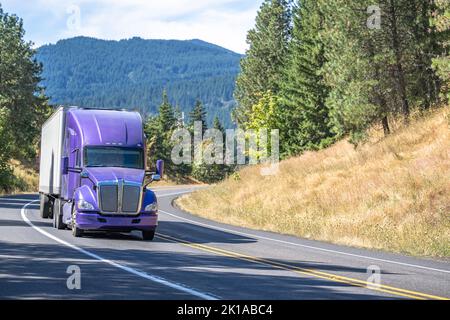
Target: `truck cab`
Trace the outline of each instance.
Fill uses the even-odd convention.
[[[41,176],[40,187],[42,216],[53,217],[55,227],[62,229],[69,225],[75,237],[82,236],[86,231],[128,232],[140,230],[144,239],[152,241],[158,222],[158,208],[156,195],[145,185],[146,177],[151,181],[159,180],[163,172],[163,162],[158,160],[155,172],[146,171],[147,164],[145,136],[143,132],[143,124],[141,116],[136,112],[71,108],[62,108],[56,112],[61,113],[53,122],[60,121],[59,130],[56,123],[52,125],[52,118],[44,125],[42,139],[51,134],[60,136],[51,148],[42,143],[41,150]],[[45,176],[52,187],[46,188]],[[48,159],[51,152],[51,160],[45,161],[44,151]]]

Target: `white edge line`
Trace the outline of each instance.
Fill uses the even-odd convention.
[[[176,215],[160,209],[159,211],[163,213],[182,220],[187,221],[200,226],[206,227],[220,231],[228,232],[243,235],[249,237],[277,242],[310,249],[343,255],[361,258],[388,263],[400,265],[434,271],[446,273],[450,273],[449,270],[438,269],[424,266],[411,264],[389,260],[367,256],[354,254],[350,253],[317,247],[295,243],[287,241],[257,235],[224,228],[218,227],[204,223],[199,222]]]
[[[150,275],[144,272],[139,271],[130,267],[122,265],[109,259],[105,259],[98,255],[90,252],[75,245],[65,241],[57,237],[34,225],[27,217],[25,213],[28,206],[34,202],[36,202],[39,200],[34,200],[24,205],[21,210],[21,216],[24,221],[31,227],[40,233],[49,238],[61,244],[71,248],[88,256],[95,259],[115,267],[143,278],[169,287],[192,295],[202,299],[209,300],[217,300],[218,298],[214,296],[204,293],[198,291],[180,284],[174,283],[157,276]]]
[[[160,197],[166,197],[168,196],[179,195],[193,192],[191,191],[182,191],[184,192],[179,192],[166,194],[156,195],[158,199]]]

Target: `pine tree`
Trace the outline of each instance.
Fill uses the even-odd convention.
[[[145,124],[144,130],[147,137],[147,144],[149,160],[150,165],[154,163],[159,159],[164,160],[166,172],[169,177],[175,176],[176,169],[173,165],[171,159],[171,151],[173,146],[171,139],[172,133],[175,128],[176,123],[173,108],[169,102],[167,92],[164,90],[161,104],[159,108],[159,112],[158,116],[153,116],[148,118]]]
[[[371,30],[366,24],[368,16],[365,11],[370,2],[339,0],[321,1],[321,5],[327,18],[320,36],[326,47],[325,57],[326,61],[322,72],[324,81],[329,89],[328,97],[325,102],[328,109],[333,132],[339,137],[349,134],[352,142],[357,142],[364,138],[365,132],[376,119],[383,118],[386,99],[384,88],[390,86],[389,82],[380,80],[386,77],[384,71],[380,66],[385,63],[383,56],[375,53],[375,44],[379,47],[382,42],[380,29]]]
[[[222,132],[223,133],[224,133],[224,129],[218,117],[216,115],[213,121],[213,128]]]
[[[289,1],[285,0],[265,0],[257,14],[255,28],[249,31],[247,37],[247,42],[250,47],[245,56],[241,62],[241,72],[236,82],[235,97],[239,104],[235,111],[234,116],[239,124],[244,127],[247,121],[253,105],[255,105],[265,92],[270,91],[274,94],[278,93],[281,76],[286,60],[289,40],[291,31]]]
[[[437,29],[438,42],[443,50],[435,56],[432,62],[433,69],[434,69],[442,81],[441,88],[442,96],[448,101],[450,101],[450,2],[447,0],[435,0],[436,5],[432,13],[433,18],[431,21],[432,26]]]
[[[167,132],[171,130],[175,127],[176,121],[173,108],[171,104],[169,102],[166,90],[164,90],[163,93],[163,97],[162,102],[159,108],[159,119],[162,132]]]
[[[325,81],[331,91],[326,102],[329,109],[334,131],[339,135],[349,134],[355,143],[364,139],[367,129],[377,123],[381,123],[386,134],[390,133],[388,117],[401,115],[407,124],[411,110],[420,108],[424,109],[436,102],[439,82],[431,67],[431,58],[442,51],[436,39],[436,31],[428,26],[433,6],[431,2],[425,2],[418,0],[380,0],[377,5],[381,15],[380,28],[371,28],[367,25],[368,9],[373,1],[320,0],[326,13],[327,19],[326,27],[321,36],[327,44],[326,57],[327,61],[324,72]]]
[[[189,114],[190,119],[190,123],[189,124],[192,131],[194,127],[194,122],[198,122],[197,121],[202,123],[202,133],[204,133],[208,128],[207,122],[206,120],[207,114],[206,110],[204,106],[200,100],[197,100],[195,105],[193,109]]]
[[[315,149],[328,145],[333,139],[329,117],[329,111],[325,103],[329,90],[322,76],[323,68],[326,62],[325,55],[325,45],[319,34],[324,30],[325,17],[320,5],[316,0],[299,0],[295,8],[293,15],[294,26],[289,49],[289,63],[286,67],[285,75],[282,82],[281,99],[282,108],[279,112],[279,124],[281,132],[281,150],[284,155],[295,154],[304,150]]]
[[[438,33],[438,29],[429,21],[436,9],[435,1],[410,0],[410,20],[413,21],[411,28],[413,47],[409,47],[413,49],[414,68],[413,66],[409,81],[412,83],[410,91],[413,104],[418,105],[423,110],[428,109],[438,99],[440,83],[439,78],[431,67],[433,58],[442,54],[442,48],[439,44]]]

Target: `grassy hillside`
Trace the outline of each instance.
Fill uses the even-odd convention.
[[[239,179],[230,179],[207,190],[199,191],[178,200],[178,204],[185,209],[201,216],[231,224],[272,231],[352,246],[381,249],[416,255],[450,257],[450,109],[447,107],[416,121],[387,138],[375,140],[356,149],[347,142],[342,141],[325,150],[309,153],[281,162],[279,175],[271,177],[260,176],[258,166],[245,168],[239,172]]]
[[[29,164],[25,164],[17,160],[11,160],[10,162],[12,170],[9,185],[4,189],[0,188],[0,195],[5,194],[10,194],[26,192],[37,192],[39,184],[39,176],[37,170],[34,165]]]

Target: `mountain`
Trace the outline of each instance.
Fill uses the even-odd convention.
[[[54,104],[71,105],[98,108],[121,108],[139,110],[145,115],[156,113],[161,100],[163,89],[167,90],[171,103],[180,107],[187,117],[197,98],[204,103],[208,112],[209,124],[216,114],[228,128],[232,125],[230,114],[235,104],[233,94],[236,77],[239,71],[239,62],[242,56],[224,48],[199,40],[180,41],[176,40],[146,40],[139,38],[116,41],[108,41],[85,37],[76,37],[38,48],[36,58],[43,64],[42,85],[46,87],[46,93]]]

